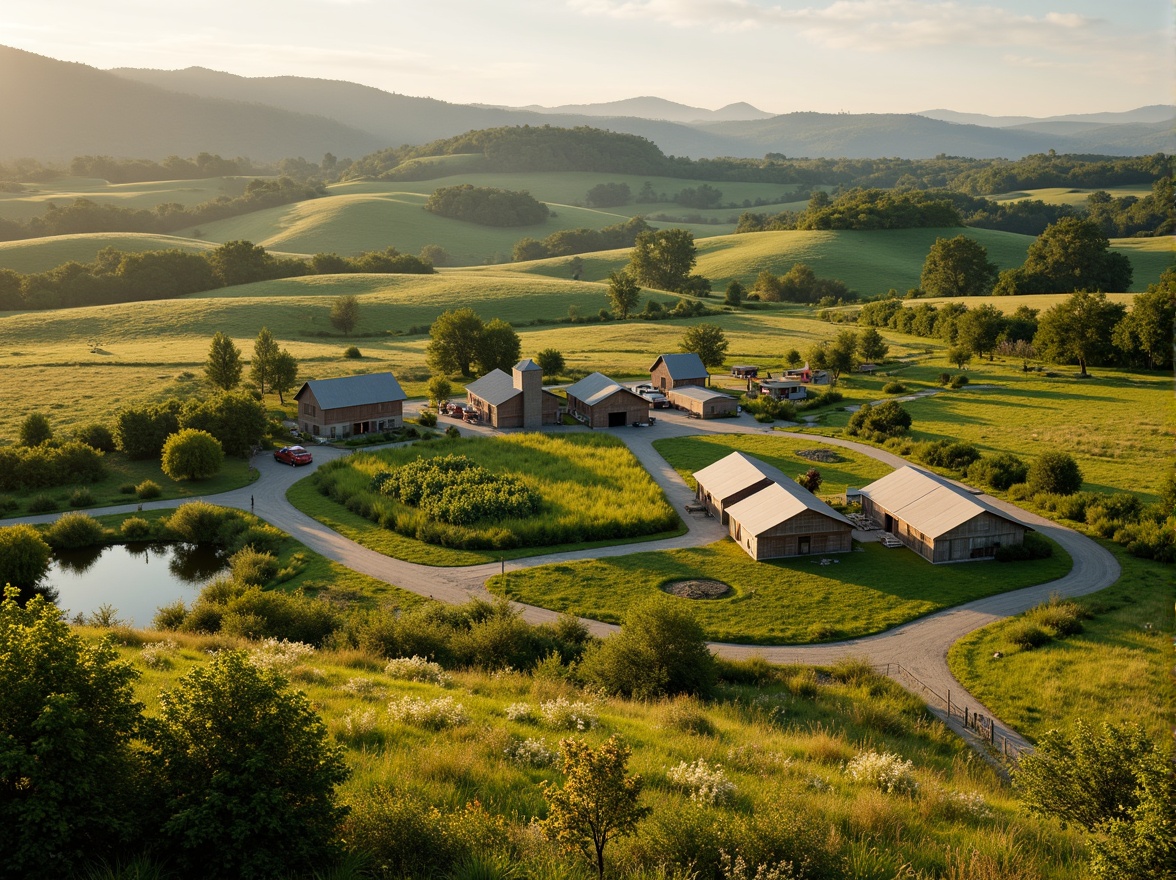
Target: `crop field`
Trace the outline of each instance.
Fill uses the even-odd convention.
[[[756,685],[725,685],[718,700],[639,701],[597,697],[565,681],[510,671],[440,673],[431,681],[410,681],[376,654],[317,650],[279,666],[323,717],[331,739],[342,745],[351,776],[340,788],[340,797],[363,827],[379,827],[384,859],[418,877],[475,858],[474,864],[511,865],[531,875],[585,880],[596,875],[578,855],[562,853],[536,833],[531,821],[547,814],[540,783],[560,784],[558,740],[572,734],[596,746],[618,733],[633,751],[627,769],[645,780],[641,802],[652,809],[632,837],[618,837],[607,845],[610,876],[650,876],[655,867],[693,871],[701,858],[711,871],[721,848],[752,860],[803,860],[829,876],[890,877],[913,870],[925,876],[970,876],[968,869],[987,871],[986,875],[1078,880],[1086,866],[1079,834],[1026,816],[1001,780],[911,696],[891,682],[846,666],[818,676],[810,670],[784,667]],[[208,650],[234,648],[266,654],[264,645],[222,637],[119,630],[118,653],[140,673],[134,689],[150,717],[159,712],[159,694],[208,658]],[[853,779],[845,764],[870,750],[897,755],[899,780],[911,793],[887,792],[871,781]],[[675,767],[699,767],[715,785],[715,793],[699,792]],[[83,636],[95,639],[109,631],[81,629]],[[372,796],[377,785],[388,791],[382,798]]]
[[[334,522],[342,512],[362,513],[367,519],[346,518],[346,535],[364,546],[410,561],[436,565],[457,565],[493,561],[504,554],[511,558],[540,552],[538,548],[625,541],[680,533],[681,524],[658,486],[618,438],[604,434],[511,434],[498,439],[468,438],[354,455],[326,466],[308,480],[331,501],[311,503],[305,490],[287,496],[310,516],[329,516]],[[541,496],[540,510],[531,516],[480,521],[465,527],[449,527],[427,520],[420,510],[368,489],[373,476],[422,457],[462,455],[494,474],[515,477]],[[471,554],[463,549],[471,541],[495,541],[493,552]],[[426,542],[419,537],[426,528],[445,535]]]
[[[1072,729],[1078,719],[1095,728],[1103,722],[1120,723],[1127,718],[1138,722],[1157,737],[1170,734],[1171,709],[1176,699],[1170,667],[1173,620],[1171,566],[1131,557],[1113,545],[1106,545],[1118,556],[1124,574],[1114,586],[1076,600],[1090,617],[1081,621],[1081,633],[1053,637],[1035,648],[1021,647],[1010,638],[1031,613],[990,625],[967,636],[953,646],[948,657],[952,672],[968,689],[1007,722],[1035,740],[1051,728]]]
[[[495,593],[518,601],[607,622],[620,622],[627,608],[660,592],[668,582],[696,578],[714,579],[732,587],[727,597],[705,600],[675,599],[689,604],[710,640],[754,644],[796,644],[842,640],[880,632],[921,616],[971,600],[1051,580],[1068,572],[1072,562],[1057,545],[1052,558],[1028,562],[952,566],[950,575],[912,552],[887,550],[879,543],[859,544],[850,553],[763,562],[753,561],[734,541],[726,540],[702,548],[636,553],[625,557],[547,565],[493,577],[486,584]]]

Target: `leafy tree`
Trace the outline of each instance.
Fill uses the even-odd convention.
[[[116,414],[114,434],[117,446],[131,459],[142,460],[159,456],[166,438],[179,430],[179,403],[173,400],[165,403],[137,408],[124,408]]]
[[[680,341],[679,347],[682,352],[692,352],[698,354],[704,366],[711,368],[721,366],[724,361],[729,344],[721,327],[707,322],[688,328],[684,333]]]
[[[970,465],[967,473],[968,479],[1002,491],[1017,483],[1024,483],[1028,474],[1028,465],[1018,457],[1006,452],[985,456]]]
[[[242,651],[223,651],[185,675],[174,688],[159,694],[159,716],[152,730],[150,760],[158,777],[162,838],[170,854],[187,874],[263,878],[301,872],[333,855],[337,827],[345,812],[335,802],[335,788],[349,776],[339,748],[331,743],[325,726],[301,691],[292,691],[281,673],[254,665]]]
[[[6,877],[49,878],[71,876],[89,860],[116,857],[121,847],[138,836],[142,814],[138,792],[140,775],[130,741],[139,729],[141,706],[134,700],[133,683],[137,675],[130,665],[120,660],[111,641],[87,642],[73,632],[58,608],[36,595],[21,609],[12,592],[7,592],[0,606],[0,741],[0,840]]]
[[[435,244],[423,245],[418,255],[419,259],[435,267],[443,267],[451,264],[452,258],[448,251],[442,246]]]
[[[452,386],[449,380],[444,376],[435,376],[429,380],[427,388],[429,400],[438,405],[445,401],[449,400],[452,393]]]
[[[643,699],[685,693],[707,696],[712,691],[716,677],[714,660],[707,646],[702,628],[689,610],[676,606],[667,600],[655,597],[631,608],[626,615],[620,632],[607,639],[585,657],[583,663],[585,677],[608,692]]]
[[[37,591],[49,569],[51,549],[35,527],[25,524],[0,527],[0,588],[9,584],[21,590],[22,602]]]
[[[1029,466],[1027,477],[1028,486],[1034,493],[1043,492],[1064,495],[1074,494],[1081,489],[1083,478],[1080,468],[1075,459],[1067,453],[1056,451],[1049,451],[1041,454]]]
[[[475,360],[482,374],[498,369],[509,372],[521,357],[521,341],[518,334],[510,324],[495,317],[487,323],[477,338]]]
[[[21,423],[19,434],[21,445],[28,447],[36,447],[51,441],[53,437],[52,429],[48,418],[40,413],[30,413]]]
[[[425,210],[442,216],[483,225],[502,227],[534,225],[545,221],[550,213],[548,207],[525,191],[516,191],[487,187],[476,187],[470,183],[436,189],[423,206]]]
[[[1113,335],[1114,345],[1129,356],[1138,354],[1144,366],[1154,369],[1170,368],[1173,363],[1173,341],[1176,322],[1176,267],[1169,267],[1163,274],[1158,284],[1149,285],[1147,291],[1134,297],[1130,311],[1116,326]]]
[[[642,286],[672,291],[677,291],[686,283],[696,262],[696,251],[693,234],[686,230],[675,228],[662,230],[641,232],[636,239],[627,269]]]
[[[277,265],[273,256],[267,253],[263,247],[244,240],[236,240],[224,243],[206,256],[207,261],[212,267],[220,286],[233,286],[265,280],[276,276]]]
[[[872,327],[867,327],[859,336],[857,342],[858,353],[863,362],[880,362],[884,360],[889,349],[878,330]]]
[[[535,360],[540,367],[544,375],[553,377],[561,375],[566,368],[566,362],[564,357],[559,350],[552,348],[548,348],[539,352],[536,356]]]
[[[788,367],[793,368],[797,368],[801,366],[802,362],[802,357],[799,351],[795,348],[788,351],[785,356],[785,362]]]
[[[357,297],[353,295],[345,295],[333,299],[330,310],[329,319],[333,327],[348,336],[359,322],[359,302]]]
[[[991,361],[1004,327],[1004,315],[992,305],[985,304],[980,306],[971,308],[957,319],[956,325],[957,335],[957,343],[968,348],[978,357],[988,356]]]
[[[1109,301],[1104,293],[1078,292],[1041,314],[1033,344],[1044,358],[1054,363],[1076,362],[1080,368],[1080,376],[1088,376],[1087,365],[1105,363],[1113,354],[1113,336],[1115,329],[1124,318],[1126,310],[1123,305]]]
[[[209,356],[205,368],[205,374],[209,382],[215,386],[227,391],[233,389],[239,384],[242,370],[240,351],[228,336],[218,331],[214,336],[210,348]]]
[[[524,237],[514,244],[512,251],[512,262],[522,262],[547,258],[550,254],[544,243],[532,237]]]
[[[182,407],[178,420],[178,428],[201,430],[211,434],[220,444],[227,455],[246,456],[254,445],[260,441],[265,434],[267,426],[266,408],[250,394],[238,391],[224,393],[209,399],[190,401]]]
[[[91,423],[74,430],[74,439],[94,449],[104,453],[114,452],[116,448],[113,433],[106,425],[99,423]]]
[[[1135,795],[1137,802],[1126,810],[1126,815],[1109,820],[1101,828],[1103,834],[1091,841],[1091,873],[1102,880],[1176,880],[1176,775],[1172,771],[1171,759],[1161,756],[1158,751],[1138,761],[1135,767],[1136,784]]]
[[[924,263],[920,280],[920,287],[927,295],[939,297],[980,296],[991,294],[998,277],[999,267],[988,259],[986,248],[974,239],[961,235],[951,239],[937,237]]]
[[[725,296],[724,303],[729,306],[738,307],[742,304],[746,291],[742,284],[736,279],[732,279],[729,283],[725,291]]]
[[[833,386],[837,384],[842,373],[853,371],[857,361],[858,338],[855,332],[848,330],[839,331],[837,336],[827,348],[824,368],[831,373]]]
[[[597,749],[580,740],[572,738],[562,740],[560,745],[565,783],[558,788],[545,781],[541,783],[548,806],[548,816],[541,824],[545,835],[573,851],[578,851],[596,867],[600,880],[604,877],[604,853],[608,840],[633,833],[637,823],[651,811],[638,803],[643,784],[640,777],[627,774],[627,762],[632,751],[615,734]]]
[[[806,473],[797,478],[797,483],[810,492],[815,494],[819,489],[823,481],[822,476],[818,470],[814,468],[810,468]]]
[[[752,290],[761,300],[774,302],[782,300],[782,287],[779,277],[769,270],[765,269],[759,273],[753,285]]]
[[[631,312],[635,310],[640,300],[640,286],[631,274],[623,269],[609,273],[608,295],[611,307],[616,315],[623,320],[627,318]]]
[[[435,321],[430,329],[431,341],[427,348],[427,363],[434,372],[448,374],[458,372],[467,377],[472,376],[471,365],[477,357],[479,341],[484,328],[483,320],[470,307],[443,312]]]
[[[274,357],[271,367],[270,381],[272,390],[278,393],[280,402],[284,405],[284,394],[293,389],[298,383],[298,362],[288,350],[283,349]]]
[[[868,403],[862,404],[858,411],[852,415],[847,425],[846,433],[852,436],[860,436],[873,442],[882,442],[889,438],[901,436],[909,431],[912,421],[910,414],[896,400],[889,400],[875,406]]]
[[[949,362],[954,364],[958,369],[963,370],[972,359],[972,349],[966,345],[957,345],[949,348],[946,353],[946,357]]]
[[[277,344],[268,328],[263,326],[254,343],[253,357],[250,363],[250,378],[257,386],[261,393],[265,394],[268,386],[272,387],[274,363],[280,352]]]
[[[186,428],[172,435],[165,441],[162,452],[161,466],[164,473],[175,480],[203,480],[215,475],[223,465],[224,455],[221,445],[217,439],[207,432],[194,429]]]
[[[1109,251],[1110,243],[1095,220],[1076,217],[1065,217],[1047,227],[1030,246],[1023,267],[1002,274],[996,293],[1066,293],[1078,291],[1124,291],[1129,288],[1133,273],[1130,261],[1125,255]]]
[[[595,185],[587,192],[586,201],[588,205],[595,207],[613,207],[626,204],[631,198],[631,190],[627,183],[621,182],[609,182]]]

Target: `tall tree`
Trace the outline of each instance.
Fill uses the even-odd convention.
[[[924,263],[920,280],[920,287],[928,296],[947,297],[989,295],[998,279],[999,267],[988,259],[986,248],[974,239],[960,235],[950,239],[937,237]]]
[[[1171,368],[1173,361],[1174,324],[1176,324],[1176,267],[1171,267],[1162,274],[1159,284],[1148,285],[1148,291],[1133,298],[1130,311],[1115,328],[1113,339],[1116,346],[1129,357],[1135,356],[1143,365],[1155,369]]]
[[[280,402],[284,406],[284,394],[293,389],[298,382],[298,362],[288,350],[282,349],[273,360],[270,380],[272,390],[278,393]]]
[[[684,352],[692,352],[698,354],[704,366],[708,368],[718,367],[723,364],[729,344],[721,327],[717,325],[708,323],[702,323],[687,329],[680,340],[680,350]]]
[[[638,235],[631,254],[628,269],[638,282],[645,286],[670,291],[678,291],[686,284],[697,259],[693,235],[687,230],[675,228],[643,232]]]
[[[957,332],[956,343],[967,347],[978,357],[988,356],[991,361],[1004,327],[1005,323],[1003,314],[991,305],[985,304],[971,309],[957,319],[956,326]]]
[[[332,301],[329,318],[332,325],[347,337],[359,322],[359,302],[357,297],[353,295],[345,295],[336,298]]]
[[[1066,293],[1078,291],[1126,291],[1131,283],[1133,271],[1130,261],[1125,255],[1111,251],[1109,241],[1095,220],[1067,216],[1048,226],[1030,246],[1023,267],[1002,274],[996,293]]]
[[[232,286],[266,280],[272,277],[277,263],[273,256],[267,253],[263,247],[244,240],[234,240],[223,244],[207,255],[207,259],[213,270],[221,286]]]
[[[858,353],[864,362],[878,362],[884,360],[888,352],[889,348],[878,330],[873,327],[868,327],[862,331],[857,341]]]
[[[475,360],[481,373],[488,373],[496,368],[507,372],[519,361],[521,354],[521,341],[518,334],[509,323],[496,318],[487,323],[477,338]]]
[[[831,373],[833,384],[836,385],[842,373],[853,371],[857,361],[858,338],[855,332],[848,330],[842,330],[828,347],[826,369]]]
[[[457,372],[468,377],[472,376],[471,366],[476,359],[479,340],[484,328],[483,320],[470,307],[447,311],[438,316],[430,329],[431,341],[427,348],[427,362],[434,372],[448,375]]]
[[[28,447],[36,447],[48,442],[54,437],[51,425],[47,417],[40,413],[30,413],[25,417],[20,426],[19,435],[21,445]]]
[[[608,290],[608,296],[613,310],[623,321],[635,310],[640,298],[640,286],[630,273],[623,269],[609,273]]]
[[[267,386],[272,386],[274,367],[274,363],[280,352],[277,344],[268,328],[263,326],[254,343],[253,356],[250,362],[250,378],[255,383],[262,394],[266,394]]]
[[[1041,314],[1033,344],[1043,358],[1054,363],[1076,362],[1080,368],[1080,376],[1088,376],[1087,364],[1102,364],[1112,353],[1112,339],[1115,328],[1126,314],[1125,306],[1109,301],[1104,293],[1078,292]]]
[[[741,283],[736,279],[732,279],[726,288],[724,304],[734,307],[740,306],[746,293],[745,289]]]
[[[239,350],[228,336],[218,331],[213,337],[205,370],[206,377],[211,384],[224,390],[231,390],[239,384],[242,371],[241,355]]]

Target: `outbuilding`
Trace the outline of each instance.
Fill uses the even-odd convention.
[[[599,372],[595,372],[566,388],[568,413],[593,428],[617,427],[648,421],[650,402],[633,391]]]
[[[666,395],[670,404],[676,408],[688,411],[691,416],[704,419],[733,416],[737,414],[738,404],[736,399],[726,394],[712,389],[695,386],[683,386],[678,388],[667,390]]]
[[[516,428],[537,429],[544,425],[559,424],[560,399],[554,394],[542,388],[542,369],[530,359],[524,359],[515,365],[510,375],[499,369],[492,370],[466,387],[468,404],[477,414],[479,420],[496,428]]]
[[[728,523],[727,508],[774,482],[781,482],[789,479],[782,471],[755,458],[740,452],[733,452],[693,474],[696,484],[696,498],[724,525]]]
[[[860,489],[862,512],[911,549],[932,563],[941,563],[992,558],[998,547],[1021,545],[1030,527],[947,479],[911,466],[905,466]]]
[[[658,357],[650,369],[652,386],[665,393],[672,389],[684,386],[708,386],[710,375],[697,353],[689,352],[687,353],[665,354]]]
[[[852,548],[853,523],[796,482],[787,479],[774,482],[729,507],[728,529],[731,537],[756,561],[808,555],[849,552]]]
[[[758,383],[759,393],[780,400],[803,400],[807,398],[807,388],[798,380],[763,380]]]
[[[294,396],[298,406],[298,422],[302,432],[333,439],[395,429],[403,427],[403,402],[407,397],[391,372],[382,372],[329,379],[307,380]]]

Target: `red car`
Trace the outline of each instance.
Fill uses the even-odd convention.
[[[312,455],[303,446],[291,446],[282,448],[274,452],[274,457],[277,462],[294,466],[302,464],[308,464],[312,462]]]

